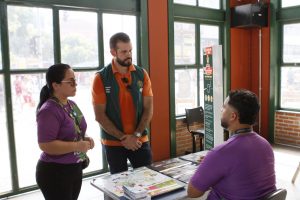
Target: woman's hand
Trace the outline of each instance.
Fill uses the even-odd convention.
[[[90,143],[90,149],[93,149],[95,145],[93,138],[89,137],[85,137],[84,139],[85,141],[89,141]]]
[[[80,140],[80,141],[75,142],[76,146],[75,144],[75,151],[77,152],[81,152],[86,153],[90,148],[91,150],[91,146],[89,141]]]

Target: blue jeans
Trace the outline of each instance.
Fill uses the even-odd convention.
[[[149,142],[146,142],[142,144],[141,148],[135,151],[129,150],[122,146],[109,146],[103,145],[110,170],[111,174],[113,174],[128,170],[127,162],[127,158],[129,160],[133,168],[136,168],[149,165],[152,163],[152,154]]]

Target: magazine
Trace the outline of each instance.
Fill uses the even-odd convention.
[[[184,159],[183,160],[192,162],[198,164],[200,163],[200,158],[206,156],[206,154],[210,151],[206,150],[205,151],[201,151],[194,153],[188,154],[180,157],[180,159]]]
[[[123,185],[124,196],[128,198],[128,199],[137,200],[146,200],[151,198],[149,194],[148,196],[148,191],[143,187],[136,185]]]
[[[135,187],[139,188],[141,187],[147,190],[147,194],[152,197],[166,193],[175,190],[184,188],[185,184],[172,178],[160,173],[146,167],[142,167],[132,170],[123,172],[116,174],[111,175],[109,174],[105,175],[93,180],[92,185],[105,192],[106,192],[119,199],[119,198],[124,196],[123,186]]]
[[[186,173],[182,175],[179,177],[178,176],[178,180],[179,180],[187,184],[188,184],[190,180],[194,174],[194,172],[190,172]]]
[[[187,174],[192,173],[193,174],[196,170],[198,166],[195,164],[190,164],[182,166],[181,166],[174,168],[163,171],[162,173],[171,177],[177,179],[181,176],[185,175],[183,174]]]
[[[156,171],[162,172],[166,170],[167,170],[181,166],[187,165],[192,163],[189,161],[177,158],[171,158],[173,159],[165,160],[157,162],[154,163],[149,166],[150,168]]]

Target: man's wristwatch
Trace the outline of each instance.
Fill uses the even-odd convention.
[[[135,137],[139,138],[143,135],[142,134],[141,132],[134,132],[134,136],[137,136]]]

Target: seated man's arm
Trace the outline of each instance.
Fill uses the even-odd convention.
[[[194,187],[191,183],[191,180],[188,185],[188,187],[187,191],[188,197],[193,198],[200,197],[206,192],[200,191]]]

